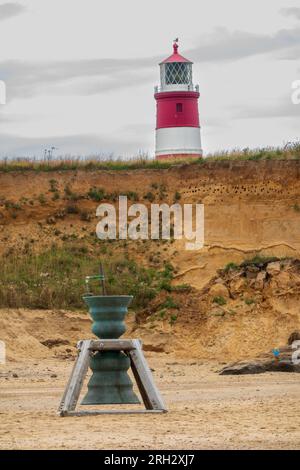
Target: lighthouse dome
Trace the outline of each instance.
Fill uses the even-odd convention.
[[[178,41],[176,40],[173,44],[173,54],[165,59],[160,64],[160,84],[159,91],[172,91],[176,90],[180,91],[193,91],[194,89],[192,78],[192,62],[184,57],[178,53]]]

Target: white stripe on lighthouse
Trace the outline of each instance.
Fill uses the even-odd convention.
[[[168,128],[162,128],[156,129],[156,156],[162,155],[175,154],[202,154],[200,131],[200,128],[194,127],[172,127]]]

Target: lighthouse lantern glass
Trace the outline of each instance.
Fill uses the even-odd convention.
[[[176,62],[161,64],[161,85],[174,85],[178,84],[183,85],[192,85],[192,64],[188,63]]]

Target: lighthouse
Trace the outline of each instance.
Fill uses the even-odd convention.
[[[178,53],[178,38],[173,42],[173,54],[160,63],[160,85],[155,87],[155,98],[157,107],[156,114],[156,132],[155,155],[158,160],[179,158],[181,159],[198,158],[202,156],[199,116],[198,110],[199,86],[193,84],[192,73],[192,67],[193,63]]]

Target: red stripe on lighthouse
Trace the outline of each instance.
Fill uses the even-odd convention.
[[[157,114],[156,129],[172,127],[200,127],[199,121],[198,104],[198,99],[200,95],[198,92],[186,91],[170,91],[166,92],[155,93],[155,98],[157,102]]]

